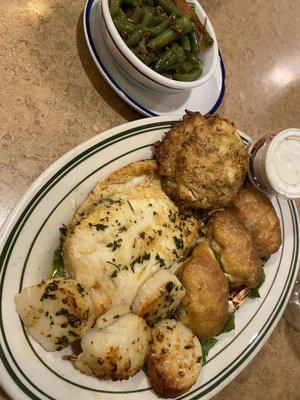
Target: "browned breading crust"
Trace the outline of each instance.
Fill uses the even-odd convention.
[[[262,257],[268,256],[276,252],[280,247],[282,240],[279,220],[275,210],[270,200],[265,195],[254,188],[251,184],[247,183],[239,191],[230,208],[232,209],[236,216],[240,218],[251,234],[254,243],[257,249],[258,255]]]
[[[240,219],[235,216],[231,211],[222,211],[215,213],[209,222],[208,227],[208,235],[211,245],[220,259],[224,270],[228,275],[233,286],[240,286],[244,284],[249,288],[253,288],[258,284],[262,266],[262,262],[258,255],[250,234],[250,233]]]
[[[197,335],[200,340],[208,339],[218,334],[223,327],[227,319],[228,313],[228,283],[211,250],[208,245],[202,244],[195,252],[195,257],[185,262],[180,268],[176,274],[186,290],[186,295],[183,299],[179,310],[178,317],[179,321],[191,329],[193,333]]]
[[[158,172],[162,179],[164,188],[168,194],[188,207],[208,209],[228,205],[237,193],[243,183],[247,166],[247,152],[239,135],[233,124],[224,119],[217,116],[204,116],[197,113],[185,116],[182,123],[175,126],[167,133],[162,143],[156,145],[155,156],[159,166]]]

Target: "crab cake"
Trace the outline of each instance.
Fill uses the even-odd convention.
[[[211,246],[220,260],[225,273],[232,285],[236,287],[245,285],[249,288],[253,288],[258,284],[262,266],[262,262],[258,255],[250,233],[240,219],[235,216],[231,211],[221,211],[215,213],[209,222],[207,232]]]
[[[178,208],[165,193],[161,187],[161,183],[156,173],[157,166],[154,160],[146,160],[130,164],[115,172],[104,180],[99,182],[77,211],[67,231],[63,247],[63,256],[65,265],[69,275],[84,285],[93,299],[96,317],[102,314],[112,307],[125,304],[130,307],[141,285],[156,272],[164,268],[168,269],[175,260],[185,255],[188,248],[194,245],[198,235],[198,222],[192,217],[183,219],[180,215]]]
[[[196,336],[192,334],[191,330],[175,320],[167,319],[157,324],[152,330],[152,341],[149,354],[147,361],[147,375],[154,391],[160,396],[166,398],[174,398],[187,392],[196,382],[201,370],[202,364],[202,351],[200,343]]]
[[[217,116],[203,116],[198,113],[191,113],[183,118],[183,122],[173,127],[166,135],[162,143],[156,144],[155,156],[159,165],[159,173],[162,179],[164,188],[170,196],[188,207],[203,209],[215,208],[228,205],[237,193],[243,183],[247,167],[247,152],[239,135],[233,124]]]
[[[200,340],[208,339],[218,334],[224,326],[228,316],[228,282],[217,262],[212,251],[207,244],[201,243],[195,252],[195,258],[194,256],[189,260],[182,264],[177,273],[179,279],[185,288],[186,294],[179,306],[176,318],[185,325],[192,330],[193,333],[197,335]]]
[[[257,190],[250,184],[245,184],[240,190],[232,203],[231,208],[237,217],[239,217],[251,234],[254,243],[257,249],[258,255],[262,257],[268,256],[274,253],[279,249],[282,240],[281,237],[280,223],[275,210],[271,202],[264,194]]]

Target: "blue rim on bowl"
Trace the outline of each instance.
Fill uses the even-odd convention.
[[[157,116],[160,115],[150,110],[139,103],[126,92],[116,81],[111,75],[105,66],[100,57],[96,49],[91,32],[90,18],[92,7],[97,0],[87,0],[84,10],[83,19],[83,23],[85,36],[87,44],[93,59],[98,69],[101,73],[106,81],[112,88],[116,93],[120,95],[123,99],[135,109],[143,114],[147,116]],[[223,99],[225,93],[226,83],[226,75],[224,63],[221,54],[219,50],[219,61],[221,70],[222,80],[220,93],[218,98],[216,102],[212,108],[206,114],[212,114],[216,112],[220,105]]]

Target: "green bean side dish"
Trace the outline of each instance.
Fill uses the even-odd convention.
[[[129,48],[142,62],[155,71],[166,77],[174,80],[187,82],[197,80],[202,74],[202,61],[198,58],[198,53],[213,45],[214,40],[209,34],[204,26],[199,20],[194,11],[194,5],[189,3],[184,0],[156,0],[110,0],[110,12],[115,25],[119,33]]]

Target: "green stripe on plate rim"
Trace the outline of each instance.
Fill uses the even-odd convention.
[[[11,240],[18,229],[19,226],[20,228],[15,241],[19,234],[30,214],[29,213],[31,209],[35,204],[35,203],[40,201],[40,196],[44,197],[49,190],[56,184],[59,177],[59,180],[77,165],[97,152],[108,146],[103,146],[101,149],[100,146],[110,143],[110,146],[115,143],[126,138],[147,132],[148,131],[152,131],[154,127],[158,130],[164,128],[169,128],[174,121],[168,121],[163,123],[159,122],[146,125],[139,127],[133,128],[110,137],[98,143],[81,153],[63,167],[47,181],[47,182],[32,199],[19,218],[18,222],[12,230],[2,252],[0,260],[0,270],[3,264],[2,259],[5,260],[6,253],[10,255],[15,242]],[[0,348],[1,352],[0,355],[11,376],[14,376],[20,389],[30,397],[34,399],[38,399],[18,378],[7,361],[2,348]],[[17,365],[16,365],[19,370],[25,379],[38,391],[49,399],[55,400],[35,386],[22,372]],[[295,231],[295,208],[292,209],[290,204],[290,209],[292,216],[294,233]],[[5,335],[2,319],[1,317],[1,330],[7,346],[8,346]],[[7,262],[1,283],[0,290],[2,296],[3,282],[7,266]],[[194,399],[198,398],[206,393],[199,393]],[[14,362],[16,364],[16,363],[9,349],[10,355]],[[128,392],[112,392],[115,393],[129,393]],[[19,222],[23,220],[24,220],[20,227]],[[202,387],[198,387],[194,392],[199,390]],[[279,309],[274,318],[276,317],[280,310]],[[181,397],[183,398],[191,394],[190,392],[188,395]],[[293,269],[294,271],[296,263],[294,264]],[[95,389],[87,388],[91,391]],[[269,327],[271,327],[273,321],[272,321]],[[148,390],[146,389],[142,389],[141,391]],[[2,297],[1,295],[0,301],[2,301]],[[229,371],[229,375],[233,371]],[[206,392],[212,388],[208,388]],[[297,240],[298,238],[298,231],[297,233]],[[237,369],[235,366],[233,370]],[[131,136],[130,133],[134,133]],[[294,256],[294,250],[293,252],[293,258]],[[291,269],[289,275],[292,272]],[[247,354],[244,358],[247,358]],[[291,279],[289,279],[290,284]],[[267,333],[267,330],[264,335]]]
[[[88,175],[68,192],[57,204],[52,210],[45,220],[41,225],[30,246],[25,259],[21,276],[19,291],[21,291],[23,287],[23,280],[30,254],[36,240],[47,221],[55,210],[70,193],[76,188],[85,180],[106,166],[120,158],[140,149],[147,147],[151,147],[152,143],[148,145],[142,146],[132,150],[110,161],[96,169]],[[65,378],[49,367],[39,356],[36,352],[29,338],[22,323],[23,332],[30,347],[33,352],[42,364],[55,375],[57,376],[66,382],[78,387],[89,390],[97,392],[106,393],[133,393],[145,391],[150,390],[150,388],[146,388],[128,391],[111,391],[96,389],[81,385],[77,383],[71,381]],[[276,274],[273,280],[268,292],[257,311],[254,315],[237,336],[234,337],[232,341],[213,357],[207,362],[207,364],[214,358],[228,347],[246,328],[255,316],[266,300],[271,289],[277,276],[284,248],[284,244],[282,245],[280,260],[277,267]],[[283,226],[283,219],[281,211],[281,216],[282,224]],[[210,381],[205,384],[205,386],[210,383]],[[202,388],[204,386],[200,386],[198,389]],[[280,207],[278,200],[277,201]]]
[[[127,155],[132,152],[137,151],[143,148],[152,146],[152,144],[142,146],[132,150],[110,161],[96,169],[88,175],[68,192],[57,204],[52,210],[45,220],[41,225],[30,246],[25,259],[21,276],[19,291],[21,291],[23,287],[23,280],[27,265],[30,254],[36,240],[47,221],[55,210],[70,193],[76,188],[85,180],[106,166],[120,158]],[[57,376],[66,382],[78,387],[89,390],[97,392],[106,393],[133,393],[145,391],[150,390],[150,388],[146,388],[128,391],[111,391],[96,389],[81,385],[77,383],[71,381],[65,378],[49,367],[39,356],[36,352],[29,338],[22,323],[23,332],[30,347],[33,352],[42,364],[55,375]],[[267,294],[263,301],[261,302],[260,306],[255,314],[240,332],[232,341],[213,357],[207,362],[207,364],[214,358],[228,347],[246,328],[255,316],[264,303],[267,298],[270,291],[273,285],[279,269],[283,252],[284,245],[282,245],[280,260],[278,264],[276,274],[274,278]],[[205,386],[210,383],[210,381],[205,384]],[[283,218],[281,218],[282,222],[283,225]],[[197,389],[203,388],[202,386]]]

